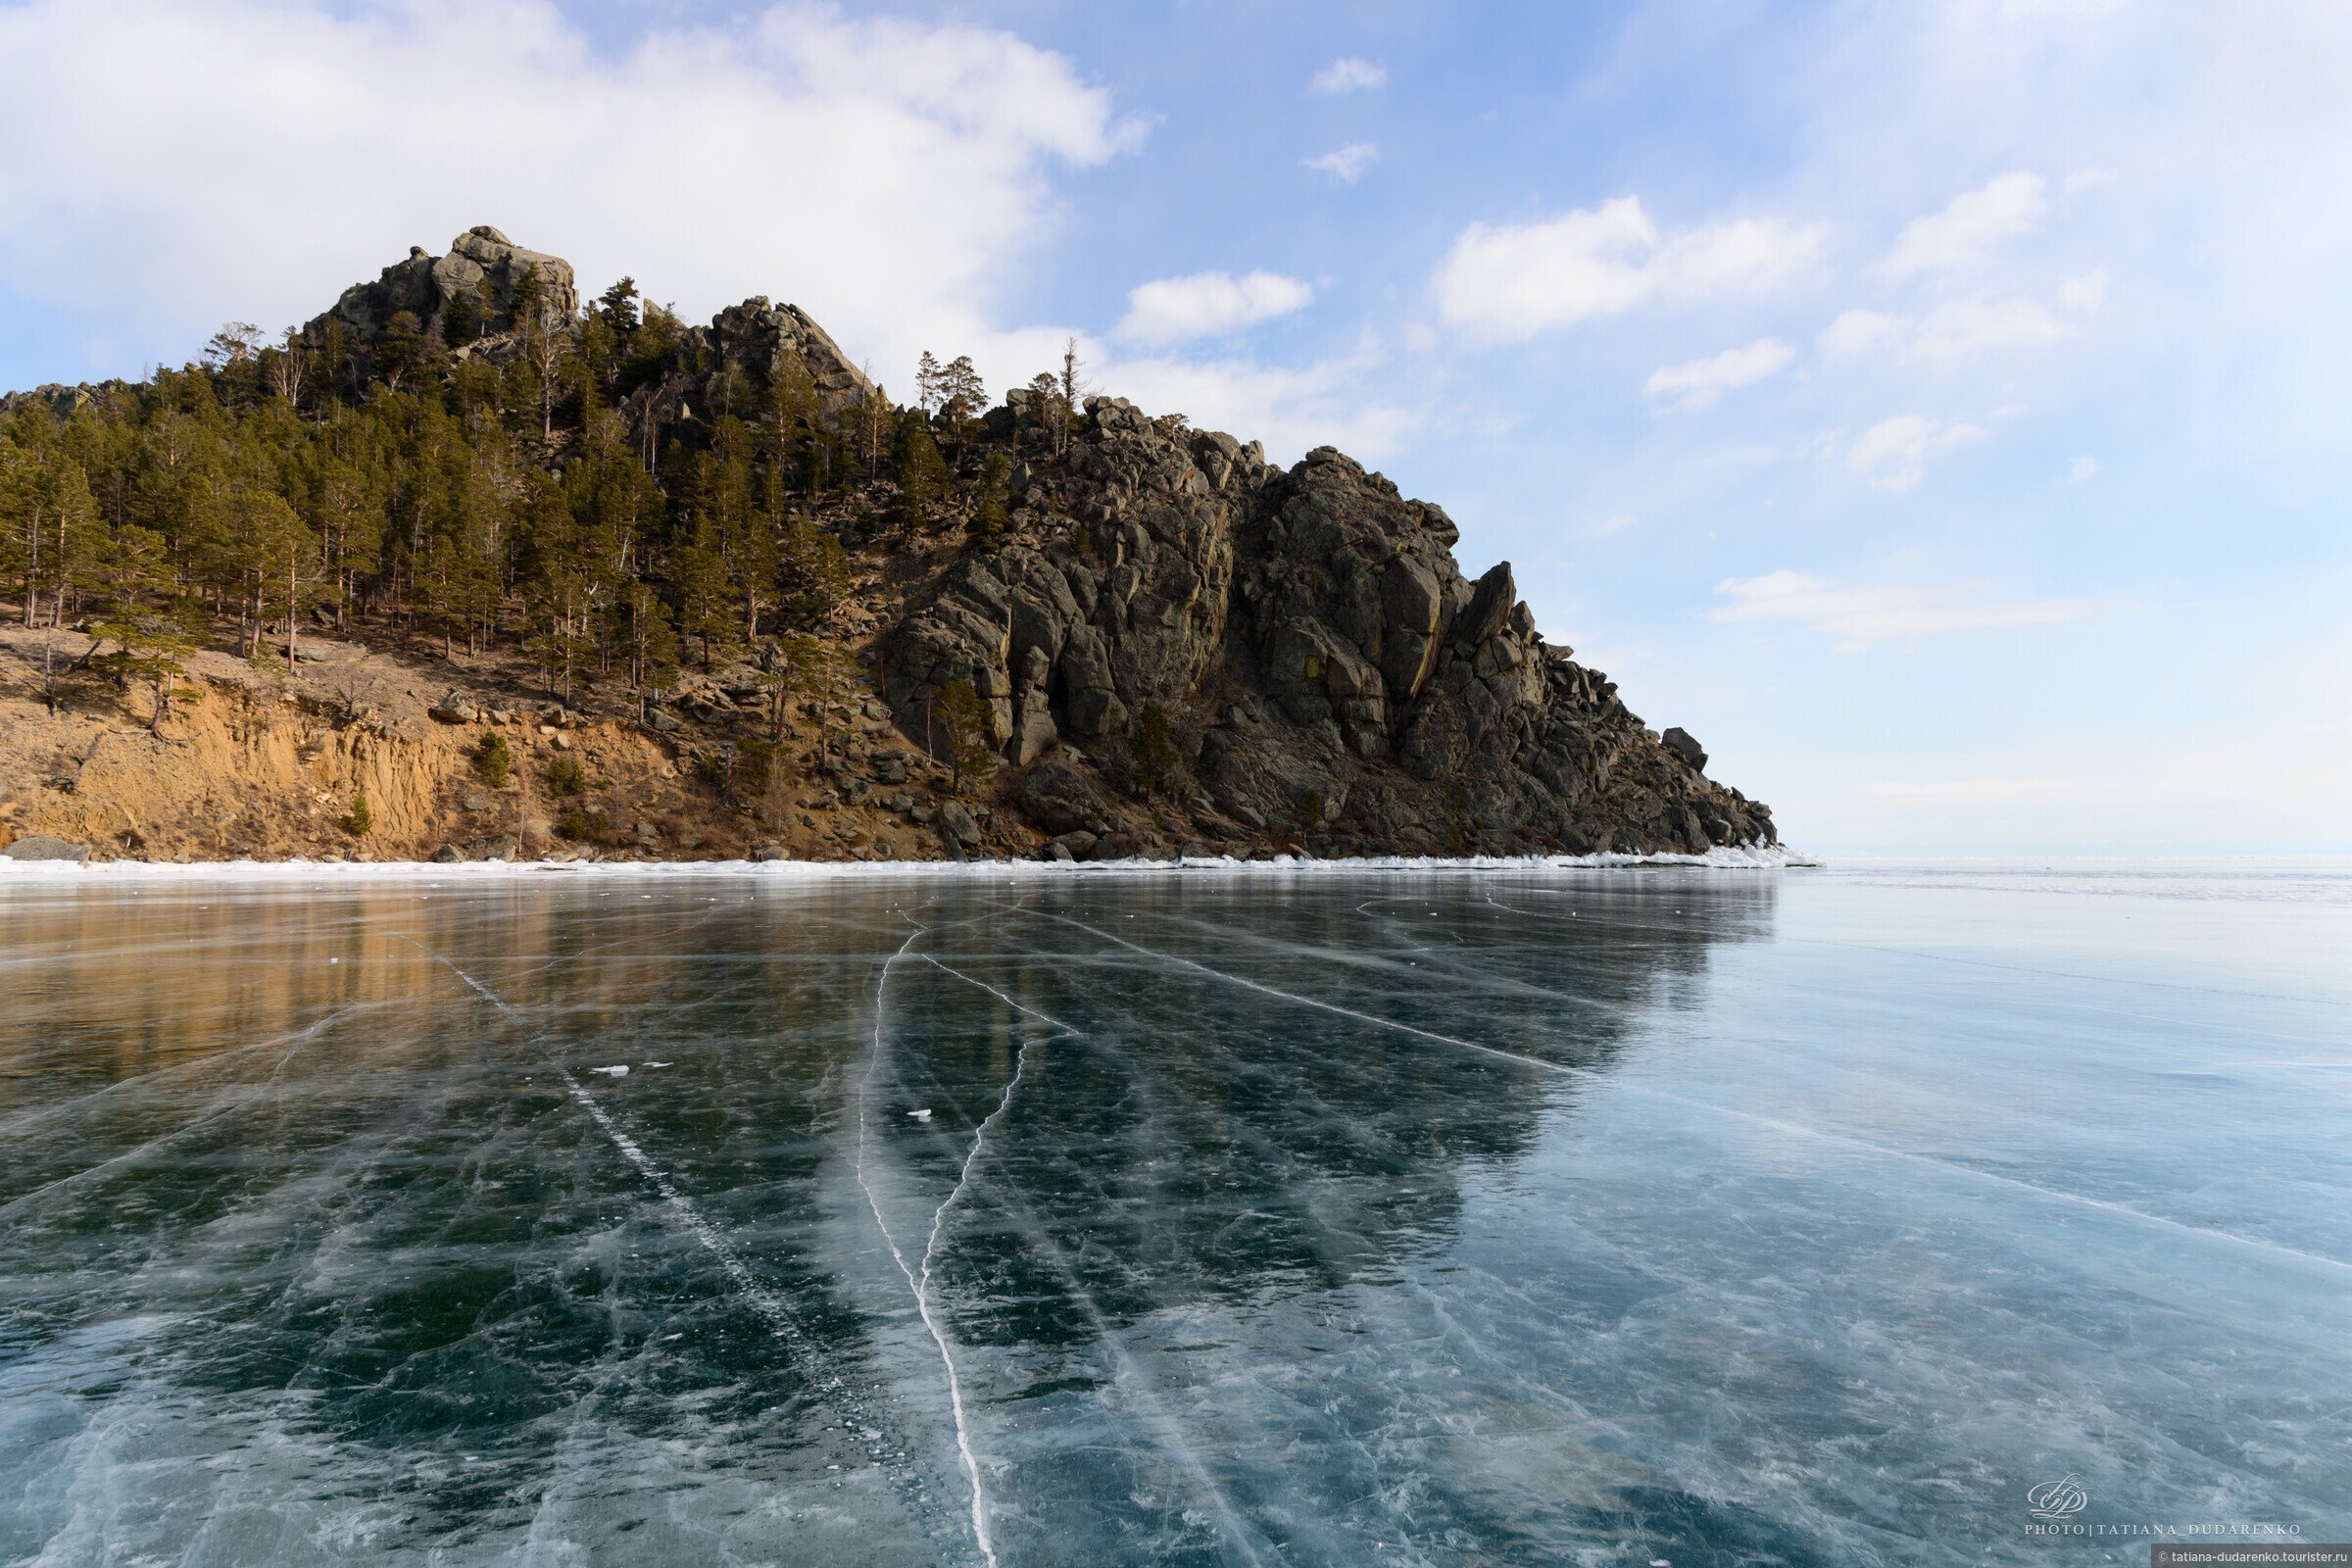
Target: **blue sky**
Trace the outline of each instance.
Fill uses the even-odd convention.
[[[2023,0],[1811,5],[1016,4],[858,7],[188,0],[1,0],[0,383],[78,379],[182,360],[224,318],[290,323],[393,259],[484,220],[574,261],[591,287],[624,271],[695,317],[755,291],[800,302],[896,388],[921,349],[973,353],[997,387],[1047,366],[1073,332],[1102,386],[1296,454],[1329,440],[1452,513],[1466,570],[1509,558],[1545,630],[1608,671],[1648,720],[1697,732],[1723,777],[1775,805],[1790,841],[1829,853],[2292,853],[2352,851],[2352,528],[2345,373],[2352,338],[2352,7]]]

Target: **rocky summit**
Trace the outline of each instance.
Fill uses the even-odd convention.
[[[1441,855],[1702,849],[1773,842],[1769,809],[1703,776],[1704,753],[1665,743],[1626,708],[1613,683],[1542,637],[1505,562],[1469,581],[1453,558],[1458,531],[1445,513],[1328,447],[1287,468],[1267,463],[1258,444],[1148,416],[1123,399],[1096,397],[1062,460],[1016,468],[1012,543],[956,561],[884,641],[886,692],[911,732],[930,694],[965,679],[986,699],[992,732],[1022,775],[1013,799],[1061,856],[1137,853],[1146,843],[1115,803],[1164,795],[1150,816],[1161,832],[1208,844],[1300,842],[1320,853]],[[1017,432],[1019,399],[986,420],[997,440]]]
[[[1505,563],[1466,578],[1449,516],[1330,447],[1284,467],[1253,443],[1083,391],[1073,364],[989,403],[968,361],[924,361],[915,407],[897,406],[805,311],[757,297],[691,326],[621,280],[588,300],[566,263],[482,225],[390,266],[273,346],[249,327],[218,337],[205,363],[135,385],[45,389],[0,403],[0,467],[68,526],[57,549],[0,560],[23,611],[0,636],[0,839],[55,838],[108,855],[705,858],[1464,856],[1698,851],[1777,842],[1769,809],[1706,776],[1707,753],[1685,729],[1649,730],[1604,675],[1544,638]]]

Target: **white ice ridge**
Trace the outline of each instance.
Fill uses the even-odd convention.
[[[933,878],[981,880],[1145,875],[1213,872],[1257,877],[1401,871],[1411,872],[1589,870],[1653,866],[1746,870],[1816,866],[1819,861],[1785,847],[1713,848],[1702,855],[1672,853],[1451,858],[1394,856],[1326,859],[1285,855],[1248,861],[1222,856],[1079,862],[975,859],[960,863],[938,861],[556,861],[481,862],[243,860],[187,863],[116,860],[86,862],[0,859],[0,883],[77,879],[305,881],[395,880],[436,883],[562,877],[794,880]]]
[[[688,1232],[712,1255],[742,1298],[772,1331],[789,1343],[812,1373],[811,1382],[830,1393],[840,1393],[844,1385],[819,1348],[809,1340],[781,1301],[761,1286],[730,1245],[567,1069],[558,1065],[555,1072],[571,1096],[618,1151],[662,1198]],[[499,996],[453,961],[403,932],[398,936],[447,969],[514,1024],[528,1029],[523,1017]]]
[[[2352,1262],[2206,1226],[2200,1226],[2117,1203],[1753,1112],[1694,1100],[1581,1067],[1496,1048],[1285,991],[1177,956],[1161,953],[1073,918],[1016,905],[1001,907],[1072,926],[1141,955],[1296,1004],[1355,1019],[1381,1028],[1520,1063],[1553,1073],[1606,1083],[1616,1089],[1774,1129],[1794,1137],[1829,1143],[2133,1220],[2196,1238],[2352,1273]]]
[[[1018,1214],[1028,1240],[1061,1277],[1071,1300],[1085,1314],[1099,1341],[1113,1356],[1120,1384],[1136,1391],[1148,1407],[1145,1412],[1163,1449],[1188,1472],[1197,1489],[1212,1505],[1228,1537],[1250,1565],[1264,1564],[1256,1540],[1177,1421],[1161,1406],[1145,1371],[1127,1348],[1124,1338],[1102,1313],[1062,1251],[1018,1198],[1009,1194],[1002,1200]],[[1064,1038],[1081,1038],[1083,1032],[1018,1001],[1003,991],[925,953],[924,960],[955,978],[988,993],[1008,1008],[1053,1027]],[[1014,1079],[1026,1065],[1030,1042],[1023,1042]],[[1009,1084],[1004,1103],[1009,1103]]]
[[[987,1121],[978,1129],[955,1189],[935,1212],[919,1273],[908,1264],[865,1174],[871,1090],[885,1051],[886,995],[891,970],[927,930],[918,924],[904,944],[885,960],[877,983],[871,1052],[858,1102],[858,1130],[855,1173],[890,1253],[911,1290],[920,1319],[937,1347],[946,1375],[956,1446],[970,1489],[970,1517],[976,1544],[990,1568],[998,1563],[989,1524],[984,1487],[971,1441],[959,1375],[948,1339],[933,1310],[928,1289],[942,1219],[962,1189],[979,1154]],[[1025,1049],[992,1120],[1003,1112],[1027,1057]]]

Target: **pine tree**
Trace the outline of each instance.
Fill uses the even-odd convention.
[[[44,476],[48,554],[48,579],[53,592],[48,623],[55,628],[66,624],[69,601],[93,590],[104,582],[104,559],[109,549],[108,533],[83,466],[61,447],[54,449]]]
[[[822,406],[818,391],[802,358],[796,354],[784,355],[771,377],[769,390],[768,438],[775,471],[787,482],[813,489],[817,482],[809,462],[817,450]]]
[[[460,289],[445,302],[441,321],[441,328],[445,344],[454,349],[470,344],[481,335],[482,314],[478,297],[471,289]]]
[[[126,689],[134,678],[150,681],[155,689],[149,730],[158,734],[175,700],[196,700],[201,691],[184,685],[186,661],[203,646],[203,616],[195,607],[180,603],[158,610],[128,610],[93,624],[95,641],[86,663],[113,676]],[[117,645],[111,653],[97,652],[110,640]]]
[[[942,394],[941,413],[954,440],[957,459],[960,463],[979,416],[987,408],[985,387],[969,356],[959,356],[941,372],[940,389]]]
[[[954,478],[920,416],[910,414],[902,426],[898,467],[895,521],[909,538],[926,528],[928,514],[945,501]]]
[[[542,671],[548,693],[568,704],[572,699],[575,681],[596,651],[590,632],[593,607],[591,587],[582,573],[567,566],[558,566],[547,572],[534,586],[529,601],[530,635],[527,644]]]
[[[1002,452],[992,451],[984,462],[977,488],[969,530],[975,548],[992,553],[1001,548],[1008,522],[1007,500],[1010,472],[1010,464]]]
[[[1083,400],[1090,389],[1080,374],[1080,365],[1074,336],[1066,339],[1057,390],[1059,394],[1057,409],[1060,418],[1055,434],[1055,452],[1065,451],[1071,429],[1081,409]]]
[[[966,772],[981,773],[993,768],[995,761],[993,723],[989,706],[971,681],[958,679],[939,688],[931,699],[931,716],[939,726],[952,775],[951,788],[960,794]]]
[[[851,591],[851,572],[846,550],[837,536],[817,526],[805,511],[795,514],[785,531],[780,565],[780,580],[790,608],[806,621],[821,625],[829,622]]]
[[[670,555],[668,568],[680,631],[701,643],[701,661],[705,668],[711,667],[720,649],[731,647],[735,626],[731,589],[724,556],[707,524]]]
[[[640,325],[639,292],[632,277],[624,275],[601,294],[597,308],[598,314],[614,332],[624,337],[634,333]]]
[[[634,581],[627,586],[621,599],[622,632],[629,681],[637,693],[640,720],[649,718],[651,707],[674,681],[678,670],[679,647],[668,610],[649,583]]]
[[[394,314],[379,332],[373,351],[374,371],[389,389],[398,393],[404,380],[412,378],[424,369],[429,358],[426,338],[421,323],[414,313],[403,311]]]
[[[1029,384],[1028,408],[1040,435],[1041,445],[1046,451],[1056,454],[1061,452],[1065,443],[1070,415],[1062,394],[1060,384],[1051,372],[1040,371]]]
[[[10,429],[0,428],[0,573],[22,584],[25,623],[33,619],[37,586],[34,574],[41,528],[34,497],[33,465]]]

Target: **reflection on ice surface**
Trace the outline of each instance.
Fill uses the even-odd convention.
[[[2199,877],[1875,867],[1849,872],[1633,871],[1133,878],[602,879],[279,885],[46,882],[0,889],[0,1562],[1267,1563],[2044,1561],[2026,1491],[2072,1474],[2089,1525],[2271,1521],[2322,1541],[2352,1524],[2347,1003],[2352,899]],[[2112,1536],[2062,1549],[2121,1561],[2143,1544]]]

